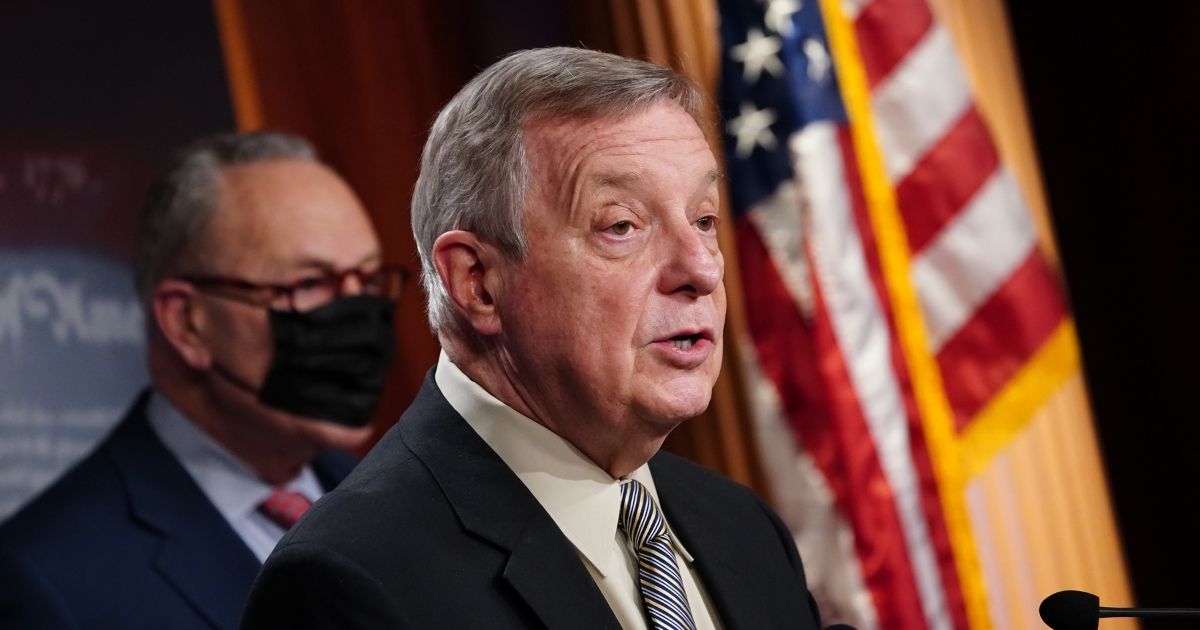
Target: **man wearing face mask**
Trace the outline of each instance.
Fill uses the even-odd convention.
[[[234,628],[260,563],[310,503],[335,486],[352,468],[354,460],[338,450],[361,446],[371,433],[368,425],[393,354],[392,313],[405,273],[383,264],[379,242],[359,200],[342,179],[318,161],[309,144],[278,132],[215,136],[191,145],[153,185],[141,218],[135,262],[136,283],[147,320],[148,368],[153,383],[96,451],[0,528],[0,628]]]

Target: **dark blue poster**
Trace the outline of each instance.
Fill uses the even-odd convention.
[[[0,8],[0,225],[0,521],[82,456],[116,423],[139,390],[146,386],[143,317],[134,293],[129,263],[137,214],[146,185],[172,149],[194,137],[234,127],[213,6],[206,1],[114,2],[7,0]]]

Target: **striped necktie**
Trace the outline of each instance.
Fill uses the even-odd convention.
[[[683,586],[675,555],[672,549],[663,517],[646,488],[634,479],[621,484],[621,499],[618,523],[635,548],[639,570],[639,584],[645,611],[653,630],[692,630],[696,628]]]

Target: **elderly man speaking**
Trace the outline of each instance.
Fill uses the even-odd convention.
[[[411,408],[352,475],[287,535],[263,568],[249,603],[243,627],[440,628],[816,628],[817,620],[793,540],[773,512],[748,489],[658,449],[674,427],[706,409],[721,362],[726,297],[717,234],[720,172],[697,120],[702,98],[694,84],[667,68],[593,51],[559,48],[518,52],[489,67],[471,82],[441,111],[426,143],[412,208],[431,320],[445,351]]]

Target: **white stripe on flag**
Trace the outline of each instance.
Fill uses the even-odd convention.
[[[863,9],[873,1],[871,0],[841,0],[842,11],[846,19],[850,22],[854,22]]]
[[[767,250],[773,265],[782,278],[793,300],[806,319],[810,319],[813,313],[814,301],[809,265],[804,243],[806,228],[802,217],[805,213],[792,181],[784,181],[772,196],[762,201],[748,213],[748,217],[754,225]]]
[[[817,601],[825,623],[847,623],[861,630],[877,630],[879,625],[873,597],[864,581],[855,549],[853,530],[841,512],[825,477],[797,438],[784,414],[776,384],[764,375],[754,355],[752,343],[746,338],[737,346],[743,367],[761,462],[771,486],[773,504],[793,535],[804,564],[809,587]]]
[[[932,146],[941,139],[972,103],[969,85],[958,61],[949,34],[936,22],[895,70],[872,93],[872,103],[878,139],[889,176],[893,183],[901,181]]]
[[[929,338],[930,349],[935,353],[967,323],[975,312],[1024,261],[1035,244],[1034,228],[1016,185],[1006,168],[1000,167],[960,213],[913,261],[911,272],[919,297]]]
[[[889,329],[872,284],[847,191],[836,127],[828,121],[808,125],[790,139],[799,187],[810,204],[810,246],[815,274],[830,317],[838,345],[846,360],[847,369],[894,498],[925,616],[933,630],[949,628],[949,617],[939,572],[919,494],[916,469],[912,460],[905,409],[892,367]]]

